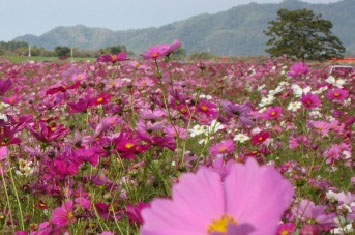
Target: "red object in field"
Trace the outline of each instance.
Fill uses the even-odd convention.
[[[344,58],[342,59],[332,59],[328,62],[334,62],[349,63],[355,63],[355,58]]]

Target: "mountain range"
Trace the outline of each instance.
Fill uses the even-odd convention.
[[[181,40],[184,48],[188,53],[199,51],[206,51],[216,55],[233,56],[255,56],[265,54],[265,45],[267,38],[262,31],[268,28],[268,22],[276,18],[276,13],[279,8],[285,8],[293,10],[303,8],[311,9],[316,13],[321,13],[323,19],[330,20],[333,24],[332,32],[343,42],[348,54],[355,54],[355,0],[343,0],[338,2],[326,4],[313,4],[304,2],[297,0],[285,0],[280,3],[266,3],[264,4],[252,3],[245,5],[239,5],[227,10],[212,14],[206,13],[159,27],[153,27],[141,29],[123,30],[115,31],[104,28],[93,28],[80,25],[69,27],[57,27],[50,31],[39,36],[29,34],[15,38],[14,40],[22,40],[27,42],[31,45],[48,49],[52,49],[58,46],[64,46],[82,49],[93,50],[118,45],[125,45],[128,50],[138,53],[152,46],[162,43],[167,43],[177,39]]]

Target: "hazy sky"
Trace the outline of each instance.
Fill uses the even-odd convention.
[[[103,27],[115,30],[137,28],[142,28],[152,26],[159,26],[190,17],[205,12],[213,13],[219,11],[228,9],[234,6],[251,2],[266,3],[271,3],[282,2],[282,0],[0,0],[0,40],[9,40],[17,36],[29,33],[39,35],[48,31],[58,26],[71,26],[81,24],[92,27]],[[303,0],[307,2],[320,3],[336,2],[340,0]]]

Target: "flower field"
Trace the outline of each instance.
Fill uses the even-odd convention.
[[[33,235],[65,234],[184,235],[226,234],[233,235],[281,235],[354,234],[355,212],[354,161],[352,152],[355,116],[353,103],[355,71],[339,71],[330,75],[330,66],[325,63],[308,63],[294,62],[286,57],[249,62],[235,59],[183,62],[169,60],[169,53],[179,47],[178,41],[169,46],[152,48],[143,54],[143,60],[128,59],[123,54],[102,56],[95,62],[37,62],[14,64],[4,61],[0,62],[0,93],[1,97],[0,136],[0,234]]]

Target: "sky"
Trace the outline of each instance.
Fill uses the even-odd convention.
[[[252,2],[265,3],[273,3],[282,2],[282,0],[0,0],[0,40],[10,40],[18,36],[29,34],[39,35],[48,31],[58,26],[72,26],[80,24],[90,27],[101,27],[118,30],[144,28],[153,26],[157,27],[194,16],[206,12],[213,13],[231,8],[231,7]],[[340,0],[302,0],[306,2],[323,3],[336,2]]]

